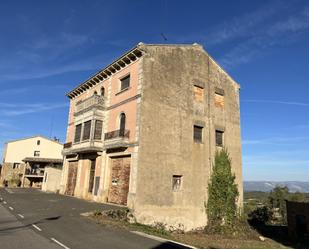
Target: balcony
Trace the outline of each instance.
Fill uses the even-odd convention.
[[[128,147],[130,132],[129,130],[116,130],[104,134],[104,148],[107,149],[120,148],[124,148]]]
[[[103,97],[99,95],[92,95],[92,96],[79,102],[77,102],[74,114],[74,116],[78,116],[79,115],[87,112],[91,110],[95,110],[93,111],[99,110],[103,110],[104,108],[104,97]]]
[[[63,151],[62,150],[63,155],[75,154],[80,153],[86,153],[99,152],[103,150],[103,142],[100,140],[88,139],[88,140],[77,142],[79,143],[72,143],[72,142],[64,144]]]
[[[30,168],[32,169],[27,168],[25,171],[25,177],[44,177],[44,169],[34,169]]]

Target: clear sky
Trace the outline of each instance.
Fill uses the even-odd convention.
[[[66,131],[69,99],[64,94],[140,41],[147,43],[200,43],[227,71],[241,86],[241,112],[244,180],[294,180],[309,181],[309,0],[296,0],[216,1],[174,0],[80,1],[76,0],[30,1],[0,1],[0,145],[8,140],[40,134],[50,137],[57,136],[64,142]]]

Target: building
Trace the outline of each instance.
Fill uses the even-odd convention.
[[[298,202],[286,201],[287,213],[288,233],[291,238],[305,239],[309,239],[309,202]]]
[[[216,150],[224,146],[228,149],[232,160],[232,169],[235,174],[240,193],[239,206],[243,199],[239,96],[239,86],[207,53],[201,45],[149,45],[140,43],[135,47],[127,52],[67,94],[70,99],[70,106],[66,141],[63,152],[65,156],[61,188],[61,193],[97,201],[125,205],[132,209],[138,222],[146,224],[161,222],[170,226],[181,226],[186,230],[203,226],[207,223],[205,204],[207,200],[207,188],[211,172],[211,166]]]
[[[61,167],[63,160],[62,151],[63,145],[57,141],[46,138],[42,136],[34,136],[32,137],[7,142],[5,145],[3,157],[3,165],[0,179],[0,183],[7,182],[9,186],[36,187],[41,187],[45,172],[45,166]]]

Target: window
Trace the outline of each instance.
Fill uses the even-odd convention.
[[[204,100],[204,88],[203,88],[199,86],[194,85],[194,100],[197,102],[203,102]]]
[[[18,169],[20,167],[20,163],[14,163],[13,165],[13,169]]]
[[[181,190],[182,180],[182,175],[173,175],[172,182],[172,189],[173,191],[177,191]]]
[[[40,145],[40,140],[37,140],[37,145]]]
[[[221,108],[225,107],[224,106],[224,90],[222,89],[216,88],[215,93],[215,106]]]
[[[94,91],[93,95],[97,95],[97,91]]]
[[[77,143],[75,142],[80,142],[81,138],[81,136],[82,124],[79,124],[75,126],[75,133],[74,142]]]
[[[105,94],[105,88],[103,86],[100,90],[101,96],[104,96]]]
[[[202,143],[203,127],[194,125],[194,129],[193,132],[194,134],[193,133],[194,142],[198,143]]]
[[[88,121],[84,123],[83,136],[83,141],[86,140],[90,139],[91,127],[91,120]]]
[[[39,157],[40,155],[40,151],[34,151],[34,157]]]
[[[46,171],[45,174],[44,182],[48,181],[47,180],[48,175]]]
[[[96,119],[95,124],[94,139],[99,140],[101,139],[102,133],[102,128],[103,122],[101,120],[97,120]]]
[[[216,146],[223,147],[223,136],[224,132],[219,130],[216,130]]]
[[[119,134],[120,136],[124,136],[125,132],[125,131],[126,115],[123,113],[120,114],[120,118],[119,123],[120,121],[119,128]]]
[[[130,84],[130,75],[126,76],[124,78],[120,79],[120,83],[121,83],[120,87],[120,91],[124,90],[128,88],[129,88]]]

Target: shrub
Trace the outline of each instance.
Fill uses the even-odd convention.
[[[248,215],[249,220],[251,224],[265,224],[270,221],[270,220],[272,217],[272,213],[270,209],[268,207],[264,206],[262,207],[258,207],[250,213]]]

